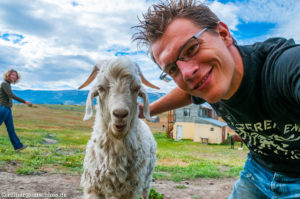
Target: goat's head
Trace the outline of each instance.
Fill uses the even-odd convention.
[[[101,62],[95,66],[92,73],[88,79],[79,89],[83,88],[93,81],[96,77],[96,83],[92,88],[89,93],[86,106],[86,112],[84,120],[87,120],[91,118],[93,113],[92,106],[94,97],[98,96],[98,102],[102,119],[115,137],[122,137],[126,134],[132,123],[137,116],[138,104],[137,100],[138,96],[143,97],[144,105],[143,113],[146,119],[150,120],[149,105],[147,94],[141,83],[141,81],[145,84],[153,88],[159,89],[147,81],[143,76],[137,64],[133,63],[129,58],[114,58],[116,59],[106,60]]]

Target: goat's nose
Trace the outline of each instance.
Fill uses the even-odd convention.
[[[125,118],[128,114],[128,111],[124,109],[117,109],[113,111],[113,115],[118,118],[121,119]]]

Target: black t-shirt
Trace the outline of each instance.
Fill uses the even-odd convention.
[[[293,40],[288,40],[281,38],[272,38],[263,42],[252,45],[241,46],[237,46],[242,57],[244,66],[244,75],[240,86],[237,92],[228,100],[222,100],[219,102],[211,105],[215,110],[227,123],[232,128],[241,136],[249,148],[251,157],[255,159],[259,164],[270,171],[277,172],[292,176],[300,176],[300,46],[295,44]],[[192,97],[193,103],[200,104],[204,102],[202,98]]]

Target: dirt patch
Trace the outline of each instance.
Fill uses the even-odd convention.
[[[163,193],[165,199],[223,199],[227,198],[230,194],[232,190],[233,185],[236,180],[235,178],[222,178],[218,179],[206,178],[200,178],[202,179],[191,180],[179,182],[167,181],[155,181],[152,185],[159,193]]]
[[[164,159],[159,159],[157,160],[157,164],[167,166],[187,166],[190,164],[186,162],[181,161],[183,160],[177,159],[166,158]]]
[[[23,194],[27,194],[28,198],[57,198],[80,199],[82,198],[82,189],[80,186],[80,176],[76,176],[61,174],[52,174],[28,175],[23,176],[8,172],[2,171],[0,174],[0,198],[26,198],[26,195],[22,196]],[[178,182],[162,180],[155,180],[152,185],[159,193],[163,193],[166,199],[222,199],[227,197],[231,192],[234,183],[236,179],[235,178],[207,179],[200,179]],[[8,197],[8,194],[15,194],[12,197]],[[35,197],[38,193],[41,197]]]

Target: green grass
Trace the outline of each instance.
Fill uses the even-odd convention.
[[[49,169],[55,173],[65,173],[80,174],[82,171],[82,161],[84,157],[83,150],[84,152],[84,144],[81,138],[71,145],[73,138],[67,139],[63,139],[57,138],[59,144],[51,145],[43,145],[42,143],[44,142],[43,138],[48,136],[49,132],[44,132],[40,130],[36,132],[31,132],[21,131],[17,129],[18,134],[21,134],[20,138],[23,143],[28,144],[28,148],[20,152],[15,152],[12,147],[9,141],[7,136],[0,135],[0,152],[1,154],[0,161],[4,161],[8,163],[12,162],[17,164],[17,168],[16,172],[20,174],[31,174],[38,171],[46,171]],[[59,131],[61,132],[52,131],[52,133],[60,134],[64,134],[66,132]],[[77,145],[78,141],[82,143],[81,145]],[[77,132],[78,135],[81,132]],[[1,165],[4,167],[4,164]]]
[[[157,179],[166,179],[176,181],[180,181],[185,179],[206,178],[234,177],[238,176],[243,167],[248,151],[245,147],[243,151],[234,150],[230,149],[230,145],[205,145],[187,140],[174,141],[171,139],[167,138],[166,134],[162,133],[156,133],[155,137],[158,144],[157,157],[158,160],[153,177]]]
[[[92,129],[93,121],[86,122],[82,122],[84,106],[78,106],[53,105],[41,106],[37,105],[34,109],[21,105],[16,105],[13,109],[16,132],[23,143],[30,147],[20,152],[15,152],[10,142],[4,124],[0,128],[0,170],[6,170],[9,168],[13,168],[15,172],[23,175],[34,174],[39,172],[58,173],[64,173],[77,175],[82,173],[82,166],[84,155],[85,146],[90,136]],[[166,134],[157,132],[154,135],[158,145],[157,152],[157,162],[155,170],[153,174],[153,179],[164,179],[178,181],[187,179],[206,178],[214,178],[238,176],[243,167],[248,150],[245,147],[243,151],[231,150],[229,145],[204,145],[187,140],[174,141],[166,136]],[[46,138],[56,140],[57,144],[43,144]]]
[[[61,110],[68,110],[81,112],[85,112],[85,107],[83,106],[67,105],[63,105],[51,104],[46,104],[41,106],[47,107],[52,109]]]
[[[178,185],[174,187],[177,189],[184,189],[188,188],[184,185]]]

